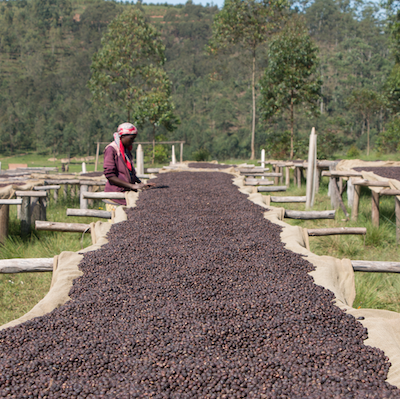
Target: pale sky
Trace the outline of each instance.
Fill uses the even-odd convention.
[[[185,4],[187,0],[143,0],[143,3],[150,4],[150,3],[157,4],[162,4],[166,3],[174,5],[181,4]],[[193,4],[202,4],[203,6],[207,5],[207,3],[211,5],[217,5],[221,9],[224,3],[224,0],[212,0],[214,1],[208,0],[193,0]],[[369,0],[372,2],[378,4],[380,0]]]

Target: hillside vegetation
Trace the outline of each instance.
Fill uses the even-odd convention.
[[[206,51],[212,32],[213,17],[219,12],[217,7],[195,5],[190,2],[178,6],[137,4],[98,0],[9,0],[0,2],[0,150],[3,155],[34,151],[44,154],[90,155],[94,153],[97,141],[110,141],[117,125],[127,118],[123,110],[120,115],[109,115],[94,104],[87,83],[91,75],[90,68],[93,55],[101,45],[101,38],[111,20],[129,7],[137,7],[145,13],[148,20],[160,30],[166,47],[166,69],[172,84],[172,97],[181,123],[175,131],[169,132],[160,127],[157,131],[157,139],[185,140],[185,158],[200,152],[205,159],[208,155],[221,160],[229,158],[248,158],[250,153],[251,110],[250,59],[237,47],[215,56]],[[303,157],[306,151],[306,139],[312,126],[316,127],[319,138],[319,157],[331,157],[337,150],[352,148],[354,155],[366,147],[367,120],[360,112],[348,106],[348,98],[355,89],[365,89],[384,94],[386,81],[395,63],[389,52],[390,37],[385,28],[385,21],[377,17],[379,9],[370,2],[358,1],[355,8],[340,0],[315,0],[307,8],[291,10],[291,18],[303,18],[311,36],[319,48],[320,63],[317,70],[323,83],[318,116],[313,117],[300,107],[295,111],[295,157]],[[260,118],[258,113],[256,123],[256,152],[265,147],[271,156],[286,157],[289,139],[287,114],[266,121]],[[383,105],[372,113],[370,124],[372,147],[376,143],[392,117],[387,108]],[[267,43],[258,53],[257,81],[267,65]],[[140,132],[140,141],[151,139],[152,126],[143,126]],[[380,151],[395,150],[392,145],[387,148],[381,145]]]

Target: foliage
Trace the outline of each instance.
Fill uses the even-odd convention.
[[[347,99],[347,103],[349,107],[358,112],[363,116],[363,122],[366,121],[367,125],[367,155],[369,155],[370,143],[370,122],[372,114],[377,111],[383,107],[383,101],[381,96],[376,92],[372,90],[362,88],[360,89],[355,89]]]
[[[391,121],[386,130],[380,133],[379,137],[377,139],[377,149],[382,153],[389,153],[395,151],[400,152],[400,120],[398,117]]]
[[[136,8],[125,11],[111,22],[102,41],[102,47],[94,56],[91,68],[92,76],[89,85],[96,101],[105,106],[109,106],[114,113],[120,113],[122,108],[128,121],[133,121],[139,124],[143,124],[144,120],[149,119],[154,123],[163,119],[167,113],[171,112],[171,106],[169,102],[169,79],[161,68],[165,60],[164,55],[164,46],[157,30],[146,21],[144,15]]]
[[[290,141],[290,157],[292,160],[294,153],[294,132],[293,128],[294,122],[294,107],[298,105],[303,105],[307,107],[315,114],[317,111],[317,102],[319,98],[322,83],[316,73],[318,63],[317,56],[317,48],[312,41],[304,26],[295,21],[293,24],[289,24],[285,30],[271,41],[268,54],[268,66],[260,83],[262,99],[261,104],[264,118],[268,120],[276,114],[285,110],[289,111],[289,122],[291,132]]]
[[[352,145],[349,149],[346,154],[347,157],[351,159],[352,158],[358,158],[360,155],[360,150],[354,145]]]
[[[343,144],[340,137],[338,135],[337,131],[331,128],[327,128],[326,130],[319,131],[317,135],[317,159],[330,159],[334,153],[342,150]]]
[[[267,157],[275,159],[288,159],[290,155],[291,147],[291,133],[288,129],[282,133],[271,129],[267,134],[266,144],[262,147],[265,149]],[[294,144],[293,152],[295,158],[304,158],[307,154],[308,148],[307,137],[300,137]]]
[[[203,148],[198,150],[193,153],[192,154],[193,159],[197,162],[200,162],[209,160],[210,154],[208,150]]]
[[[252,59],[252,98],[253,106],[252,123],[251,146],[251,159],[255,159],[255,130],[256,110],[255,103],[256,99],[255,90],[255,74],[256,52],[257,48],[262,44],[266,42],[268,37],[279,29],[283,21],[282,16],[288,4],[286,0],[275,0],[271,1],[261,0],[226,0],[220,13],[218,13],[214,21],[213,30],[213,40],[210,42],[211,52],[215,52],[217,49],[239,44],[245,50],[250,51]]]
[[[138,9],[145,13],[145,19],[160,32],[165,49],[165,70],[170,82],[171,97],[175,108],[172,112],[181,122],[174,131],[168,131],[163,125],[157,126],[157,136],[164,134],[167,140],[184,140],[184,158],[201,148],[206,148],[213,159],[248,158],[251,154],[252,107],[253,93],[250,77],[252,59],[248,46],[238,43],[211,57],[204,49],[212,37],[213,18],[220,12],[216,6],[202,6],[188,2],[184,5],[134,5],[121,2],[78,0],[68,3],[63,0],[10,0],[0,2],[0,130],[0,156],[34,152],[46,154],[94,155],[97,141],[110,142],[117,125],[126,119],[125,109],[115,109],[113,116],[94,105],[87,83],[90,78],[92,58],[101,46],[101,39],[113,19],[124,11]],[[362,151],[364,143],[363,115],[347,107],[346,99],[354,89],[363,87],[381,93],[394,64],[394,57],[389,56],[389,33],[385,28],[386,20],[379,15],[379,8],[365,0],[350,3],[339,0],[315,0],[296,10],[292,9],[286,19],[304,17],[308,31],[320,50],[318,72],[323,82],[319,104],[320,116],[311,120],[302,105],[298,106],[294,123],[295,134],[301,138],[309,134],[312,126],[316,127],[317,136],[330,130],[346,149],[356,143]],[[256,117],[254,146],[256,154],[266,144],[267,134],[273,127],[280,134],[288,129],[286,114],[280,114],[268,123]],[[371,149],[374,144],[373,131],[379,136],[397,112],[391,102],[392,115],[384,109],[371,116]],[[265,45],[261,44],[257,50],[255,80],[266,67]],[[140,140],[151,141],[154,133],[152,124],[147,120],[139,130]],[[62,18],[57,19],[35,11],[48,7],[53,8]]]

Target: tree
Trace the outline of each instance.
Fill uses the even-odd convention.
[[[295,23],[290,25],[279,35],[273,39],[269,47],[268,58],[268,66],[260,82],[262,99],[261,103],[264,119],[268,120],[276,114],[287,110],[289,111],[290,139],[290,157],[292,160],[294,153],[294,107],[301,104],[307,107],[315,114],[317,111],[317,104],[320,94],[322,82],[316,75],[318,61],[317,56],[318,49],[312,41],[305,28],[300,23]]]
[[[380,95],[376,92],[372,90],[362,88],[360,89],[355,89],[348,98],[347,101],[348,106],[354,110],[362,115],[363,119],[363,125],[366,121],[367,125],[367,155],[369,155],[370,145],[370,123],[371,117],[373,113],[381,109],[383,105],[383,101]]]
[[[153,147],[152,164],[154,163],[155,155],[155,150],[156,127],[161,125],[164,126],[167,131],[173,131],[180,122],[178,118],[174,114],[174,105],[172,102],[171,97],[170,82],[166,73],[161,69],[154,72],[154,81],[152,87],[142,88],[142,93],[139,97],[141,102],[137,106],[136,121],[140,126],[147,122],[151,124],[153,129]]]
[[[278,31],[283,21],[283,13],[287,8],[288,4],[286,0],[226,0],[223,9],[215,16],[213,27],[213,37],[210,43],[211,52],[215,52],[218,48],[226,48],[233,45],[239,45],[245,50],[250,52],[252,59],[252,123],[251,146],[251,159],[255,159],[255,150],[254,146],[255,138],[256,105],[255,81],[256,67],[256,52],[259,46],[267,41],[268,37]]]
[[[131,9],[124,12],[112,21],[102,41],[102,47],[94,56],[91,68],[92,74],[89,85],[95,100],[102,105],[111,108],[113,113],[119,113],[121,108],[125,111],[127,120],[140,123],[146,119],[143,115],[148,114],[151,103],[150,99],[162,99],[164,109],[173,110],[172,102],[168,107],[164,102],[170,102],[170,96],[153,95],[156,93],[169,92],[169,80],[162,68],[164,61],[164,47],[160,35],[154,27],[147,23],[143,14],[138,9]],[[157,113],[157,120],[166,120],[166,115]]]

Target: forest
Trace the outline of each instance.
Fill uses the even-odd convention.
[[[185,140],[184,158],[214,159],[249,158],[251,150],[252,111],[251,54],[244,46],[234,45],[215,54],[210,50],[214,21],[221,11],[215,6],[194,5],[191,1],[178,6],[96,0],[1,0],[0,5],[0,151],[1,156],[33,152],[57,156],[93,155],[97,141],[110,142],[118,124],[127,120],[126,110],[109,113],[94,101],[89,85],[93,57],[102,45],[102,38],[112,20],[127,9],[134,8],[144,13],[146,20],[160,32],[165,48],[165,70],[171,83],[171,95],[178,124],[175,129],[156,128],[156,140]],[[319,94],[312,111],[301,103],[294,108],[293,126],[294,134],[294,158],[305,157],[309,132],[314,125],[318,135],[318,158],[329,158],[341,151],[356,156],[367,149],[369,135],[371,148],[378,154],[400,150],[400,123],[397,118],[400,86],[398,13],[395,0],[384,9],[368,1],[316,0],[293,5],[287,12],[284,26],[299,20],[316,50],[315,78],[320,82]],[[257,48],[255,78],[256,115],[255,122],[255,153],[264,147],[270,157],[289,158],[290,144],[290,120],[287,110],[270,115],[263,108],[261,81],[269,66],[273,34]],[[139,141],[152,140],[153,126],[142,121],[139,125]],[[167,155],[160,145],[156,159],[162,162]]]

